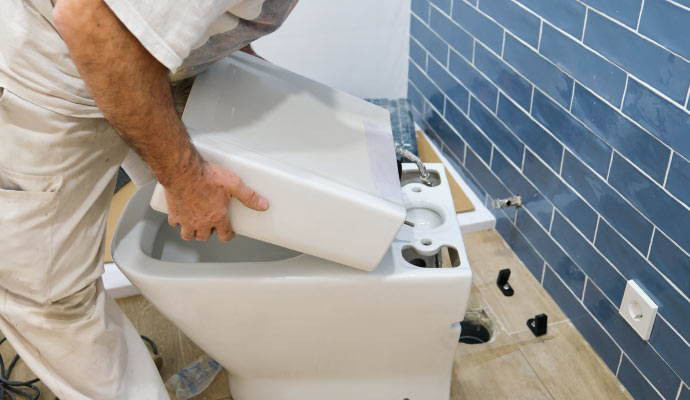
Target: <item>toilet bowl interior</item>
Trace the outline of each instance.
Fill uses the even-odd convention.
[[[168,225],[166,220],[162,222],[156,235],[151,248],[143,249],[148,256],[156,260],[179,263],[208,263],[221,262],[226,263],[249,262],[270,262],[290,259],[302,253],[265,242],[239,235],[229,242],[220,242],[215,235],[205,242],[183,240],[180,235],[180,227],[174,228]]]

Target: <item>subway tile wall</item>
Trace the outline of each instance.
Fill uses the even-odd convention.
[[[500,233],[636,399],[690,399],[690,268],[690,84],[690,0],[412,0],[408,95],[418,120],[431,138],[484,201],[521,193],[525,207],[494,211]],[[642,341],[617,312],[628,279],[635,279],[659,305],[658,316],[649,341]]]

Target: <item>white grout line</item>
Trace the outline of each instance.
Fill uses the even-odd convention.
[[[690,85],[688,91],[686,95],[686,99],[682,108],[686,110],[688,106],[688,101],[690,98]]]
[[[679,387],[679,388],[675,397],[675,400],[678,400],[682,391],[684,383],[681,380]]]
[[[606,175],[604,178],[604,181],[608,183],[609,175],[610,177],[610,172],[612,168],[612,164],[614,157],[616,153],[615,149],[612,149],[610,160]],[[609,186],[611,186],[610,184],[609,182]]]
[[[529,107],[528,113],[530,118],[531,118],[532,108],[532,103],[533,105],[535,86],[537,85],[532,84],[532,88]]]
[[[449,73],[450,63],[450,57],[451,47],[449,44],[447,47],[446,62],[444,66],[447,72],[448,71]],[[451,76],[453,75],[451,74],[450,74]]]
[[[491,170],[493,160],[494,156],[494,152],[496,151],[497,147],[492,143],[491,151],[490,154],[490,158],[488,168],[489,166],[489,170]]]
[[[499,88],[497,91],[497,97],[496,101],[495,108],[494,110],[490,110],[494,115],[500,122],[500,120],[498,117],[498,111],[499,103],[501,96],[502,91]]]
[[[637,22],[636,26],[635,31],[639,33],[639,30],[641,19],[643,12],[645,4],[645,0],[642,0]]]
[[[573,77],[573,82],[571,96],[570,102],[568,110],[569,115],[570,114],[572,114],[572,108],[574,100],[574,96],[577,82],[576,82],[574,78]]]
[[[472,58],[470,62],[470,64],[474,66],[475,54],[477,39],[473,38]]]
[[[591,244],[594,246],[598,232],[599,224],[600,224],[601,216],[599,215],[597,215],[597,220],[593,237],[591,241]]]
[[[676,154],[675,151],[671,151],[665,175],[662,185],[662,187],[666,188],[667,181],[670,171],[670,169],[672,162],[674,154]]]
[[[658,395],[662,398],[665,398],[649,379],[639,368],[633,361],[628,358],[629,360],[631,365],[635,368],[640,375]]]
[[[557,206],[553,205],[552,210],[552,214],[547,233],[549,237],[553,237],[551,235],[552,225],[553,227],[553,222],[555,218],[555,213],[556,207]]]
[[[618,106],[618,110],[620,110],[620,114],[623,114],[624,116],[623,109],[624,101],[627,93],[628,83],[629,83],[630,75],[629,73],[626,73],[626,79],[624,87],[624,91],[622,96],[621,99],[621,103],[619,107]]]
[[[507,30],[505,29],[504,28],[503,33],[502,44],[500,57],[498,57],[502,60],[503,58],[505,46],[506,38],[506,34]]]
[[[540,282],[540,287],[541,285],[543,288],[543,284],[545,275],[546,265],[546,261],[544,260],[542,267],[542,273],[541,278],[539,282]],[[536,249],[535,250],[536,252]]]
[[[520,167],[519,171],[524,177],[524,167],[526,156],[526,154],[528,146],[526,145],[523,146],[523,151],[521,167]]]
[[[645,257],[649,262],[649,258],[651,251],[652,245],[654,241],[654,239],[656,232],[657,229],[655,225],[653,228],[653,231],[650,239],[650,243],[648,248],[647,253],[645,256]]]
[[[590,279],[585,273],[585,281],[583,285],[583,288],[581,298],[579,299],[583,304],[584,306],[584,298],[586,291],[587,287],[587,283]],[[584,274],[584,271],[583,272]]]
[[[542,36],[544,22],[543,19],[540,19],[540,25],[538,39],[537,48],[537,52],[541,51],[540,50],[540,48]]]
[[[620,369],[621,363],[622,365],[622,360],[625,353],[621,350],[621,355],[619,361],[618,366],[615,372],[615,376],[618,377],[618,373]]]
[[[584,45],[584,40],[586,29],[587,23],[588,21],[589,7],[586,7],[585,13],[585,17],[583,26],[581,40],[580,38],[579,42]]]
[[[563,147],[562,152],[561,161],[560,165],[559,170],[556,174],[557,176],[562,177],[563,166],[565,157],[566,150],[567,146],[564,144],[562,144]],[[546,162],[545,164],[546,166],[550,168]]]

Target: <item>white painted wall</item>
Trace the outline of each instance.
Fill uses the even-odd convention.
[[[255,42],[253,46],[258,53],[268,60],[287,69],[359,97],[370,98],[395,98],[406,97],[409,43],[410,0],[301,0],[289,17],[278,31]]]

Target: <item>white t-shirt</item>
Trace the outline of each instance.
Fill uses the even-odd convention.
[[[298,0],[205,0],[187,1],[165,0],[104,0],[117,17],[154,57],[171,71],[173,80],[195,75],[213,62],[230,54],[280,26]],[[3,4],[0,22],[0,86],[39,106],[67,115],[85,117],[102,117],[70,57],[67,48],[52,24],[52,0],[2,0]]]

